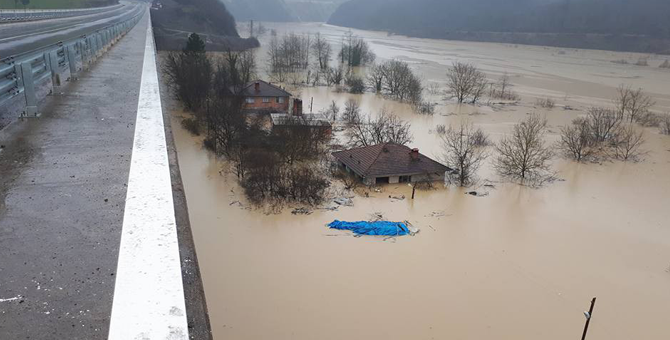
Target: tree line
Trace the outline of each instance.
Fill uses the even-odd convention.
[[[554,174],[551,168],[551,160],[559,155],[578,162],[599,162],[612,159],[623,161],[638,161],[645,153],[644,146],[645,140],[643,131],[636,124],[646,127],[658,127],[663,134],[670,135],[670,114],[663,115],[650,112],[655,103],[643,90],[621,85],[616,91],[612,107],[593,107],[588,110],[585,116],[577,118],[569,125],[560,128],[560,140],[553,145],[546,142],[547,119],[532,113],[528,118],[514,126],[511,134],[505,136],[491,148],[486,134],[480,129],[475,129],[472,123],[465,122],[448,128],[443,126],[437,130],[442,139],[443,161],[455,171],[448,176],[451,182],[464,187],[474,184],[477,180],[477,172],[488,157],[493,156],[492,166],[501,177],[532,186],[540,185],[553,178]]]

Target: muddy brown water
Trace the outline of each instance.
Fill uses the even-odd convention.
[[[641,163],[577,164],[557,158],[552,165],[561,180],[537,190],[499,182],[488,165],[480,172],[482,180],[491,180],[496,187],[478,187],[489,196],[476,198],[455,187],[417,192],[416,200],[390,200],[389,196],[411,195],[410,187],[392,184],[369,196],[355,195],[353,207],[341,207],[335,211],[315,209],[311,215],[292,215],[290,207],[278,213],[248,207],[234,178],[225,171],[225,164],[202,149],[200,140],[189,135],[179,124],[180,112],[174,112],[173,124],[178,153],[215,339],[568,339],[580,337],[591,297],[598,297],[588,339],[670,339],[670,137],[659,135],[655,129],[645,129],[647,155]],[[501,108],[441,105],[434,116],[416,116],[406,106],[369,94],[357,96],[336,93],[324,88],[306,88],[297,92],[307,101],[313,97],[316,111],[335,100],[342,106],[350,96],[360,100],[364,111],[373,113],[384,107],[411,121],[416,145],[426,154],[439,157],[440,149],[434,126],[468,119],[497,139],[531,111],[546,115],[550,124],[549,142],[556,141],[558,128],[581,114],[589,105],[606,105],[620,82],[642,87],[657,99],[656,111],[666,111],[670,102],[670,72],[657,69],[614,64],[609,61],[624,58],[636,60],[637,54],[560,49],[392,37],[380,32],[355,31],[370,41],[379,58],[410,58],[427,82],[438,82],[453,59],[465,59],[477,64],[493,77],[508,70],[522,98],[521,105]],[[353,237],[347,232],[329,230],[325,225],[333,220],[367,220],[376,212],[391,220],[407,220],[422,230],[416,236],[399,238]],[[317,24],[275,24],[277,31],[321,32],[336,43],[345,29]],[[559,107],[546,111],[532,107],[535,97],[553,97]],[[563,110],[566,104],[576,110]]]

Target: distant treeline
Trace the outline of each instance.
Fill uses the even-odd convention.
[[[512,42],[570,47],[585,47],[646,52],[669,52],[662,41],[670,38],[670,1],[664,0],[454,0],[353,0],[342,5],[330,18],[329,23],[337,25],[364,29],[383,30],[406,35],[423,37],[486,41]],[[567,34],[560,38],[550,35],[527,36],[521,33]],[[491,33],[514,33],[506,35],[496,35]],[[580,46],[585,44],[595,44],[595,46]],[[635,42],[631,39],[644,40]]]

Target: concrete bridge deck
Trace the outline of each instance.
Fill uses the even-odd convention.
[[[108,339],[211,339],[207,313],[177,164],[168,119],[163,131],[163,114],[157,89],[155,61],[149,27],[148,13],[137,26],[76,81],[64,87],[63,94],[48,97],[41,107],[42,117],[18,121],[0,131],[0,339]],[[183,311],[177,303],[166,310],[160,306],[164,301],[174,302],[181,288]],[[149,178],[162,176],[168,181],[158,182]],[[110,321],[118,330],[110,332]]]

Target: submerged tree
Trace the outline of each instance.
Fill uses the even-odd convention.
[[[329,66],[329,62],[331,58],[332,52],[332,46],[328,43],[326,39],[322,37],[320,33],[317,33],[313,43],[312,44],[312,52],[318,63],[320,70],[326,70]]]
[[[486,149],[480,145],[482,137],[485,134],[479,129],[475,129],[472,123],[462,123],[456,127],[450,126],[441,137],[442,141],[443,159],[446,165],[454,169],[454,173],[448,178],[454,183],[461,187],[466,187],[470,185],[475,181],[476,173],[487,157]]]
[[[494,163],[494,167],[501,177],[521,182],[522,184],[538,185],[542,183],[550,177],[550,166],[549,162],[553,156],[553,152],[547,147],[544,140],[546,132],[547,120],[536,115],[534,113],[521,123],[515,125],[512,134],[504,137],[500,141],[496,146],[497,156]]]
[[[481,97],[484,93],[487,85],[486,75],[473,65],[466,63],[458,62],[454,62],[447,73],[447,84],[451,95],[457,99],[458,103],[463,103],[469,99],[472,104],[475,104]]]
[[[366,41],[361,38],[354,36],[352,32],[348,31],[342,45],[339,55],[342,64],[352,67],[364,66],[372,63],[376,58],[376,56]]]
[[[572,124],[561,128],[561,139],[559,143],[559,149],[567,156],[578,162],[581,162],[590,159],[597,152],[597,144],[593,138],[594,134],[588,119],[579,118],[574,120]]]
[[[618,114],[622,120],[626,117],[632,122],[637,122],[643,114],[645,114],[649,109],[655,105],[655,103],[652,98],[645,94],[641,88],[634,90],[629,86],[622,85],[617,88],[617,92],[614,101]]]

